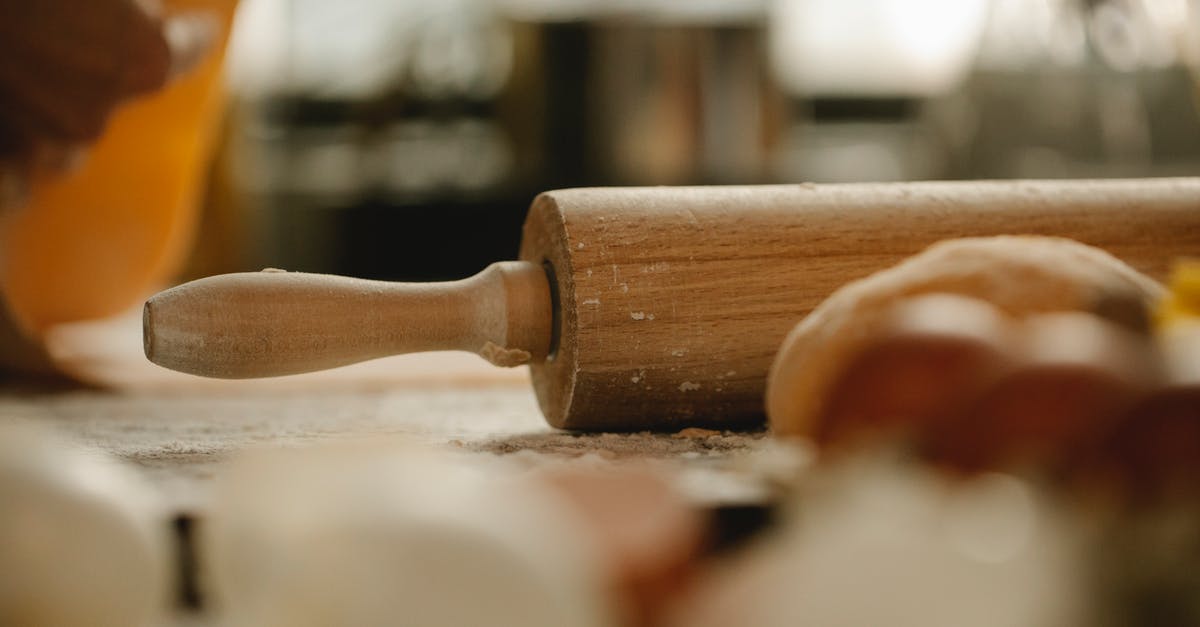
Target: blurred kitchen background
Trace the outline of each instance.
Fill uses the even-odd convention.
[[[271,267],[401,280],[457,279],[516,253],[525,210],[538,191],[566,186],[828,182],[975,178],[1168,176],[1200,173],[1200,0],[339,0],[243,0],[228,58],[230,101],[221,150],[213,166],[199,242],[189,275]]]

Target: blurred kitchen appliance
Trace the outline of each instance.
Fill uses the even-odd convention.
[[[992,0],[973,70],[960,88],[931,103],[926,112],[930,131],[940,137],[946,153],[947,175],[956,178],[1055,178],[1189,175],[1200,170],[1200,107],[1185,62],[1200,40],[1196,17],[1189,18],[1189,0]]]
[[[354,0],[337,4],[307,1],[256,0],[269,8],[260,31],[248,37],[257,48],[258,65],[250,64],[239,81],[245,96],[230,133],[232,184],[255,213],[260,245],[243,258],[243,267],[206,268],[210,272],[270,266],[401,280],[447,279],[473,274],[493,259],[514,256],[526,206],[539,191],[568,186],[769,182],[771,153],[783,110],[766,61],[766,6],[761,0],[699,3],[659,2],[616,3],[455,0],[436,5],[409,1]]]
[[[610,185],[750,183],[768,181],[771,152],[781,124],[782,104],[768,66],[765,4],[741,1],[720,3],[649,2],[635,6],[592,3],[563,12],[538,11],[511,1],[507,11],[514,38],[514,72],[501,98],[503,120],[512,133],[521,159],[522,174],[548,188],[575,185]]]
[[[250,0],[273,8],[275,31],[244,38],[271,50],[238,67],[258,69],[237,88],[244,96],[230,134],[232,183],[259,226],[246,242],[262,242],[240,267],[208,267],[208,273],[271,266],[401,280],[457,278],[479,271],[489,260],[513,256],[527,202],[540,191],[569,186],[860,181],[973,178],[1154,176],[1194,173],[1200,165],[1200,127],[1194,78],[1200,53],[1200,0],[571,0],[344,0]]]

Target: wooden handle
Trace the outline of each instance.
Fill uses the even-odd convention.
[[[144,349],[149,360],[175,370],[212,377],[241,378],[284,375],[335,367],[400,353],[436,350],[464,350],[478,353],[496,365],[514,366],[545,358],[550,348],[553,315],[548,281],[542,266],[527,262],[500,262],[465,280],[436,283],[396,283],[273,270],[222,275],[197,280],[157,294],[146,303],[144,311]]]

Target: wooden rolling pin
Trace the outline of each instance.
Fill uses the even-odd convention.
[[[191,282],[155,295],[145,307],[145,351],[152,361],[177,370],[216,377],[270,376],[321,369],[397,353],[439,349],[473,350],[500,365],[530,364],[539,404],[550,425],[572,429],[674,429],[687,425],[741,426],[761,421],[766,373],[784,335],[836,287],[892,264],[940,239],[971,235],[1036,234],[1065,236],[1105,249],[1160,280],[1174,257],[1200,254],[1200,178],[1144,180],[971,182],[730,187],[569,189],[543,193],[534,200],[525,224],[519,262],[498,262],[473,278],[448,283],[400,284],[309,274],[274,272],[231,274]]]

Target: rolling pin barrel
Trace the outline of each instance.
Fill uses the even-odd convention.
[[[699,424],[722,427],[761,423],[765,380],[772,359],[789,329],[839,286],[891,265],[944,238],[1009,234],[1036,234],[1067,237],[1105,249],[1141,271],[1162,280],[1173,258],[1200,253],[1200,178],[1151,180],[951,182],[873,184],[569,189],[544,193],[534,201],[525,225],[520,259],[547,264],[552,270],[557,307],[555,346],[548,360],[532,363],[533,381],[543,413],[553,426],[575,429],[670,429]]]
[[[742,426],[762,421],[765,379],[773,357],[789,329],[839,286],[888,266],[945,238],[1009,234],[1066,236],[1105,249],[1147,274],[1162,279],[1172,258],[1200,252],[1200,178],[1114,181],[1043,181],[575,189],[546,192],[535,198],[525,224],[520,259],[461,282],[412,286],[288,274],[256,278],[233,295],[224,291],[226,276],[177,287],[153,298],[147,306],[147,355],[166,366],[214,376],[259,376],[322,368],[398,352],[448,347],[477,351],[505,365],[529,361],[540,406],[550,425],[572,429],[674,429],[687,425]],[[284,319],[299,327],[293,344],[270,326]]]

